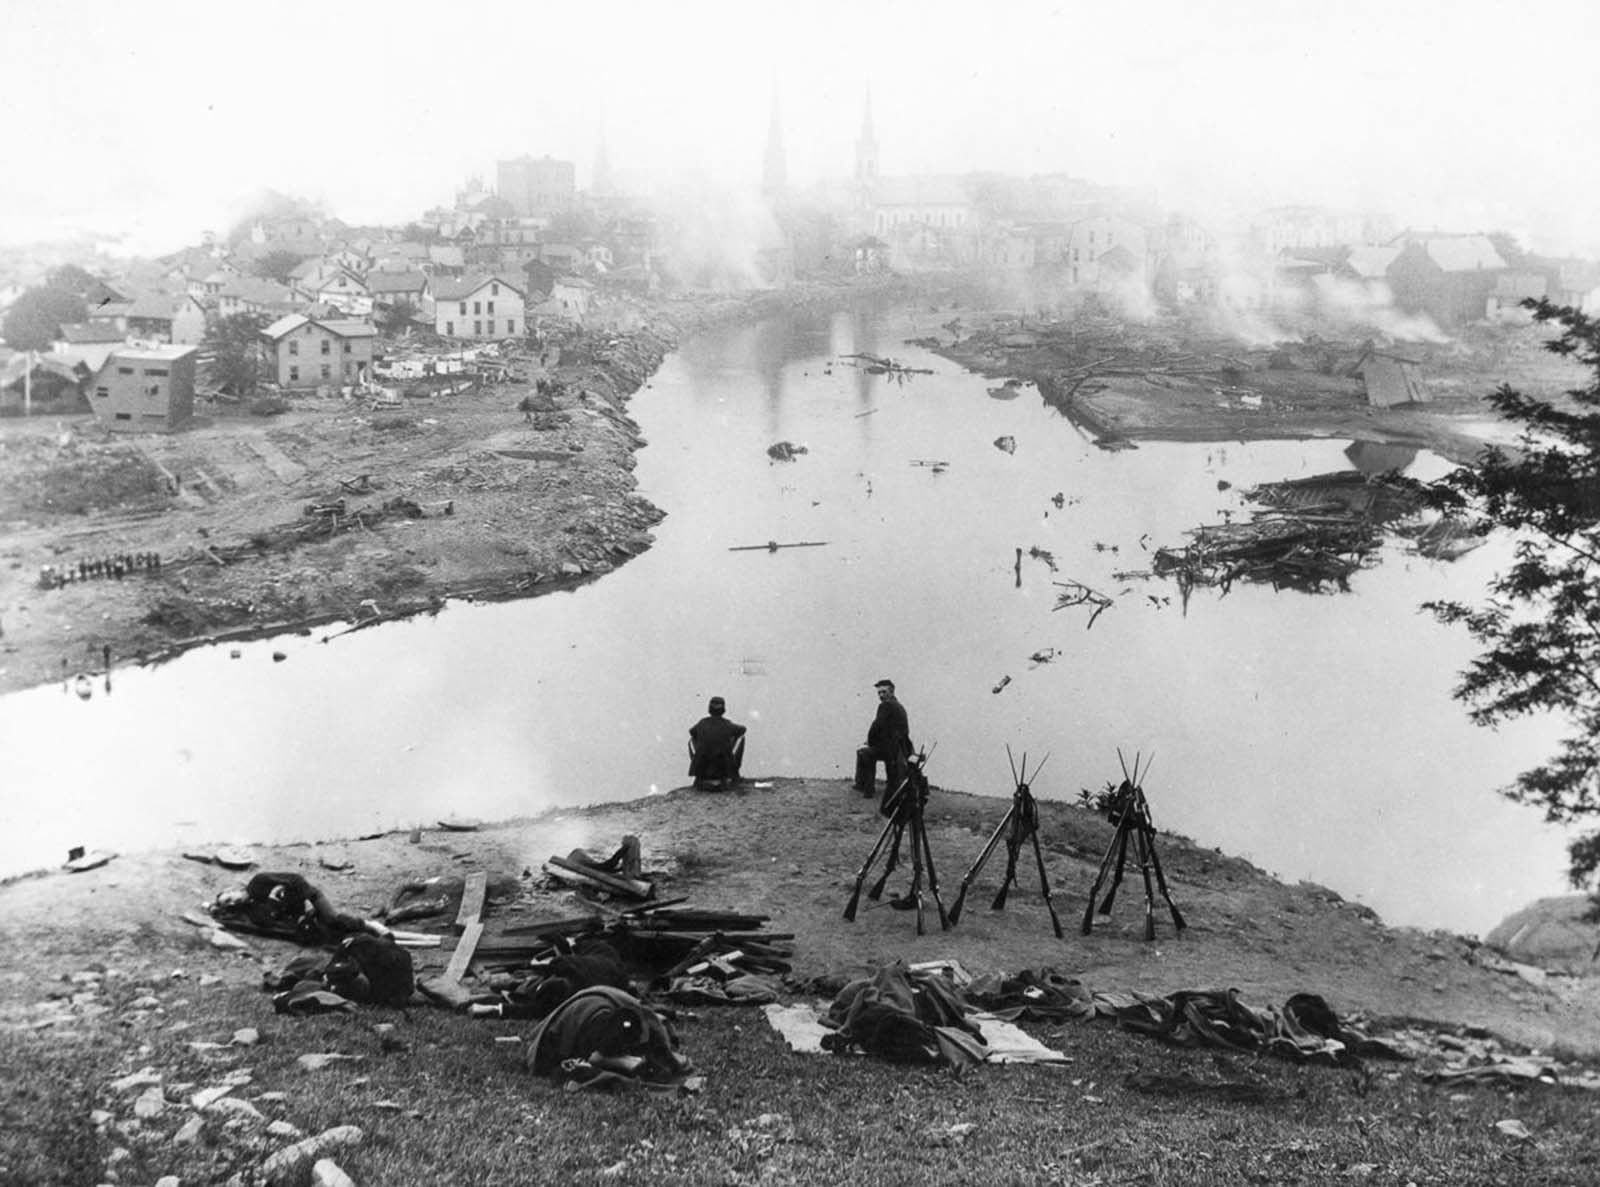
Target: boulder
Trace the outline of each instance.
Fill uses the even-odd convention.
[[[1488,934],[1485,943],[1515,961],[1573,975],[1600,972],[1600,966],[1595,959],[1600,943],[1600,923],[1584,921],[1582,917],[1594,904],[1588,895],[1573,894],[1540,899],[1507,917]]]

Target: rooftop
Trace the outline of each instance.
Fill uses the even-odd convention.
[[[196,352],[199,348],[194,345],[170,344],[162,344],[140,347],[130,347],[112,352],[110,358],[143,361],[174,361]]]

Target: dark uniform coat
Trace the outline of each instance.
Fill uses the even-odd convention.
[[[747,733],[746,727],[735,723],[722,716],[708,715],[691,727],[689,732],[693,748],[689,774],[697,779],[737,778],[739,763],[734,751],[735,743]]]

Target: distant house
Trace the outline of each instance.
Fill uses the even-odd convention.
[[[1482,235],[1411,234],[1401,236],[1395,243],[1402,249],[1385,272],[1397,307],[1407,312],[1425,314],[1442,327],[1483,319],[1488,298],[1507,266],[1488,238]]]
[[[309,389],[321,386],[348,386],[365,382],[370,374],[376,330],[370,323],[356,320],[330,319],[319,320],[291,313],[261,331],[267,347],[273,375],[279,386],[290,389]]]
[[[187,293],[171,294],[157,292],[141,294],[134,299],[126,312],[126,331],[130,338],[169,344],[197,344],[203,340],[206,324],[205,311],[198,301]]]
[[[1493,288],[1486,299],[1485,317],[1490,321],[1528,322],[1532,321],[1532,311],[1522,307],[1523,300],[1535,300],[1547,296],[1548,284],[1546,276],[1538,272],[1524,271],[1509,271],[1497,277]]]
[[[1600,311],[1600,263],[1578,258],[1539,260],[1538,265],[1546,276],[1550,300],[1558,305],[1573,307],[1592,315]]]
[[[1349,249],[1324,278],[1319,276],[1319,294],[1337,308],[1346,308],[1352,300],[1380,307],[1391,305],[1393,296],[1388,277],[1388,269],[1400,255],[1403,248],[1393,245],[1359,245]]]
[[[539,245],[538,261],[558,271],[576,272],[583,267],[585,260],[584,252],[578,247],[571,244],[551,242]]]
[[[81,410],[82,395],[81,384],[94,369],[85,366],[76,353],[16,351],[0,347],[0,415],[29,414],[36,412],[68,414]]]
[[[63,324],[60,328],[60,336],[54,346],[59,349],[82,345],[113,344],[122,344],[126,337],[113,325],[104,323],[87,322],[83,323]]]
[[[88,323],[114,327],[120,335],[126,335],[129,311],[133,305],[132,300],[112,301],[108,300],[97,304],[88,305]]]
[[[526,335],[525,306],[526,282],[502,275],[492,274],[450,278],[435,278],[432,285],[435,310],[435,331],[441,335],[454,338],[501,339]]]
[[[181,428],[192,419],[197,351],[194,346],[179,344],[115,350],[106,359],[92,381],[90,403],[97,420],[114,431],[149,431],[168,432]]]
[[[375,271],[368,274],[367,283],[374,309],[392,308],[406,301],[419,311],[428,293],[428,277],[422,272],[413,270],[387,272]]]
[[[550,296],[543,307],[543,311],[580,321],[589,313],[593,297],[593,283],[583,277],[559,275],[553,279]]]
[[[295,302],[294,292],[287,286],[266,278],[236,276],[230,278],[221,285],[215,295],[215,313],[220,319],[245,314],[264,314],[281,315],[290,311]]]
[[[348,246],[344,246],[335,250],[326,257],[330,262],[359,276],[365,273],[370,268],[370,260],[367,255]]]
[[[373,300],[366,281],[347,268],[338,265],[309,287],[309,295],[318,302],[334,306],[347,316],[357,317],[369,314],[373,307]]]
[[[966,180],[956,175],[923,175],[880,178],[874,194],[873,229],[878,236],[887,238],[899,228],[912,225],[951,231],[963,228],[974,218],[974,208]]]
[[[433,276],[459,275],[465,269],[465,256],[463,247],[458,245],[433,244],[427,247],[427,268]]]
[[[103,280],[96,280],[88,286],[83,298],[92,318],[95,309],[112,304],[128,304],[129,297]]]
[[[1407,404],[1428,402],[1431,398],[1421,377],[1419,360],[1391,353],[1370,350],[1363,353],[1353,369],[1365,382],[1369,404],[1378,407],[1390,407]]]
[[[1111,216],[1096,216],[1072,221],[1060,243],[1060,263],[1066,266],[1066,277],[1070,283],[1099,288],[1119,287],[1132,275],[1143,278],[1148,250],[1148,241],[1144,229],[1132,221]]]

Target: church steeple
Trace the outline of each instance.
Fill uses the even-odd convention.
[[[872,120],[870,86],[866,91],[861,132],[856,143],[855,175],[854,179],[858,187],[865,189],[875,186],[879,173],[879,153]]]
[[[861,136],[856,137],[856,175],[854,179],[854,197],[856,201],[856,214],[864,221],[869,218],[877,196],[878,184],[878,137],[872,127],[872,89],[868,86],[866,99],[861,110]]]
[[[781,122],[781,114],[777,89],[774,85],[770,122],[765,153],[763,175],[763,192],[769,199],[780,195],[787,189],[787,173]]]

